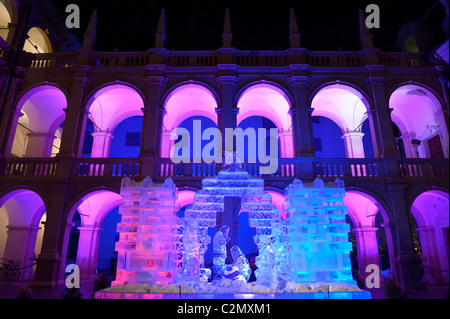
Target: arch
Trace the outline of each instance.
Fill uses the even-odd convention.
[[[284,197],[284,192],[282,193],[272,189],[266,189],[265,192],[269,193],[272,197],[272,204],[280,211],[281,219],[285,220],[287,216],[286,217],[286,213],[284,209],[284,204],[286,200],[285,195]]]
[[[3,194],[0,198],[0,215],[2,215],[2,229],[0,229],[0,238],[2,238],[2,246],[0,247],[1,257],[12,260],[21,268],[28,267],[21,270],[21,279],[28,279],[33,269],[29,266],[33,263],[35,256],[40,253],[41,247],[36,243],[41,243],[44,230],[39,227],[41,219],[46,211],[46,205],[40,195],[30,189],[22,188],[17,188]],[[7,224],[4,222],[6,214]]]
[[[4,5],[2,1],[0,1],[0,37],[4,39],[3,40],[7,41],[8,40],[9,28],[9,24],[11,24],[12,20],[11,15],[8,9],[5,4]]]
[[[258,82],[254,82],[241,89],[237,96],[237,100],[236,104],[239,111],[237,118],[237,125],[246,118],[254,115],[267,117],[269,119],[277,126],[280,132],[290,131],[292,127],[292,122],[290,114],[291,103],[291,99],[287,92],[278,85],[272,82],[264,81],[260,81]]]
[[[194,196],[196,192],[197,191],[189,190],[183,190],[178,192],[178,199],[179,207],[182,208],[193,203],[194,201]]]
[[[449,283],[448,273],[449,265],[448,258],[449,240],[448,236],[449,222],[449,193],[439,190],[425,190],[416,197],[412,203],[410,211],[417,224],[416,230],[418,234],[421,250],[421,255],[424,271],[424,276],[423,280],[432,283]]]
[[[52,45],[45,31],[38,26],[34,26],[28,30],[27,37],[28,37],[25,41],[23,48],[23,50],[32,53],[53,53]]]
[[[311,100],[312,116],[322,116],[328,118],[336,123],[341,129],[346,147],[347,158],[365,158],[363,139],[364,135],[361,131],[363,123],[367,118],[367,112],[370,108],[369,101],[366,96],[362,91],[347,83],[337,82],[332,82],[322,86],[315,91]]]
[[[56,131],[61,124],[65,119],[65,110],[67,107],[67,98],[65,93],[55,84],[44,83],[30,88],[23,92],[17,101],[16,105],[16,109],[21,115],[12,126],[15,131],[14,135],[10,134],[11,142],[11,152],[15,155],[21,157],[50,157],[55,136]]]
[[[435,93],[425,86],[420,84],[411,82],[398,85],[392,91],[389,97],[389,106],[392,110],[391,115],[391,119],[400,129],[405,147],[406,156],[410,158],[417,157],[417,153],[420,158],[448,158],[449,153],[448,148],[448,128],[442,110],[442,104],[439,97]],[[412,140],[417,140],[421,141],[420,145],[414,144]]]
[[[287,93],[277,85],[264,81],[252,83],[241,90],[237,98],[237,107],[239,110],[237,117],[237,126],[246,119],[253,116],[261,116],[266,118],[273,122],[278,129],[281,148],[281,157],[286,158],[294,157],[294,150],[292,131],[292,119],[290,114],[291,104],[291,99]]]
[[[118,81],[114,83],[109,83],[99,88],[91,94],[86,103],[86,108],[89,112],[88,118],[93,122],[95,128],[94,137],[92,148],[91,157],[108,157],[111,143],[113,137],[112,133],[119,123],[128,118],[135,116],[143,116],[143,110],[145,105],[143,96],[136,88],[129,84]]]
[[[311,106],[314,110],[312,114],[314,117],[316,115],[328,117],[337,123],[341,128],[343,132],[352,131],[356,130],[365,119],[367,110],[370,110],[370,101],[364,92],[350,83],[338,81],[340,82],[330,82],[323,85],[313,92],[310,102]]]
[[[380,253],[378,243],[378,234],[379,230],[376,224],[376,215],[381,214],[385,225],[389,223],[386,211],[384,211],[383,204],[381,203],[366,191],[361,189],[352,188],[345,191],[344,204],[348,209],[348,216],[352,223],[353,227],[352,231],[355,237],[356,245],[356,251],[359,273],[359,279],[364,282],[366,275],[365,270],[367,265],[374,264],[380,266]],[[388,245],[393,241],[386,237]],[[393,248],[387,250],[392,254]],[[390,260],[393,260],[390,255]]]
[[[76,262],[80,267],[81,276],[88,279],[95,279],[97,266],[99,244],[103,221],[110,211],[121,204],[123,199],[117,190],[102,187],[85,191],[72,202],[73,203],[67,217],[67,221],[70,225],[75,214],[78,210],[82,224],[77,228],[80,232],[78,243],[77,258]],[[67,256],[70,235],[70,231],[66,231],[62,255],[65,260]]]
[[[213,90],[204,84],[203,83],[190,81],[181,83],[170,90],[163,98],[163,105],[165,112],[163,122],[163,126],[165,130],[171,130],[178,127],[184,120],[194,115],[201,115],[209,118],[217,124],[217,115],[215,111],[218,105],[217,101],[217,97]]]
[[[144,100],[145,102],[144,96],[137,88],[130,84],[119,81],[107,83],[96,89],[89,97],[86,104],[86,109],[90,113],[89,117],[96,126],[98,130],[107,131],[105,130],[113,131],[115,126],[123,120],[132,116],[143,116],[142,110],[145,105]]]
[[[217,101],[217,97],[213,91],[205,85],[192,81],[188,83],[180,83],[166,94],[163,101],[164,113],[161,140],[161,157],[167,158],[170,157],[170,150],[175,141],[170,140],[170,133],[175,129],[179,127],[182,122],[193,116],[202,116],[210,119],[217,125],[218,122],[216,110],[218,106]]]

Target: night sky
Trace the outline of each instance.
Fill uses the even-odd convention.
[[[287,49],[289,45],[289,9],[294,7],[301,36],[302,47],[316,51],[332,51],[337,50],[350,51],[359,50],[358,9],[363,9],[372,2],[380,7],[381,17],[381,28],[372,30],[375,46],[386,51],[400,51],[395,45],[399,28],[405,23],[422,20],[438,0],[366,0],[317,1],[319,0],[275,1],[183,1],[113,0],[52,0],[65,19],[65,6],[70,3],[79,4],[81,12],[81,29],[75,32],[80,40],[87,26],[92,10],[98,9],[98,34],[96,51],[144,51],[154,46],[154,36],[161,8],[166,9],[166,48],[178,50],[214,50],[222,46],[221,37],[225,8],[229,8],[233,35],[233,47],[242,50],[272,50]],[[443,7],[439,2],[422,24],[433,31],[431,42],[433,46],[439,45],[443,38],[441,25],[445,16]]]

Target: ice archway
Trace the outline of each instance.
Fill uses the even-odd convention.
[[[11,153],[19,157],[49,157],[58,151],[57,147],[60,142],[60,138],[62,129],[60,127],[66,117],[64,111],[67,106],[67,102],[65,94],[57,87],[50,85],[40,85],[29,90],[22,96],[17,105],[17,110],[21,111],[18,116],[16,131],[12,146]]]
[[[310,106],[314,109],[312,116],[322,116],[330,119],[336,123],[340,128],[342,132],[342,138],[345,142],[346,152],[347,158],[365,158],[363,140],[364,135],[361,131],[362,124],[367,118],[366,112],[369,108],[369,103],[362,93],[349,85],[341,84],[330,84],[320,89],[314,96]]]
[[[290,100],[286,93],[275,85],[263,83],[253,85],[248,88],[241,94],[237,103],[237,107],[239,110],[237,117],[237,125],[247,118],[254,116],[260,116],[265,117],[273,122],[276,126],[278,128],[280,145],[281,157],[286,158],[294,158],[292,128],[292,122],[290,112],[291,105]]]
[[[94,124],[95,130],[92,134],[93,138],[91,157],[95,157],[99,158],[108,157],[114,130],[119,123],[128,118],[135,116],[143,116],[144,103],[142,97],[136,90],[129,86],[122,84],[113,84],[102,88],[94,93],[87,104],[87,108],[89,111],[89,118]]]
[[[216,100],[212,92],[207,88],[199,84],[191,83],[187,84],[184,84],[171,91],[165,100],[164,107],[163,127],[161,149],[161,157],[166,158],[170,157],[170,151],[175,142],[174,140],[170,140],[170,135],[173,130],[179,127],[182,122],[187,119],[194,116],[203,116],[212,120],[217,126],[217,116],[216,112],[217,104]]]
[[[405,157],[412,158],[418,157],[423,158],[448,158],[449,154],[448,145],[449,145],[448,130],[440,103],[434,94],[430,91],[418,85],[412,84],[409,84],[398,87],[391,95],[389,101],[389,105],[392,110],[391,115],[391,119],[399,128],[405,149]],[[413,140],[421,141],[420,145],[412,144]]]

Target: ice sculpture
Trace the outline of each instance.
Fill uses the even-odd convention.
[[[166,284],[173,283],[180,262],[178,254],[179,235],[178,230],[180,222],[175,214],[177,210],[177,189],[171,179],[166,180],[163,185],[153,183],[149,177],[138,184],[128,178],[123,178],[120,193],[123,198],[123,202],[119,207],[119,213],[123,216],[116,230],[121,234],[114,250],[118,251],[118,260],[115,285],[127,283],[155,283]]]
[[[200,241],[198,231],[198,223],[194,215],[188,215],[183,220],[183,237],[182,235],[183,259],[181,273],[177,274],[178,275],[177,280],[198,280],[200,276],[199,254],[200,252]]]
[[[311,184],[304,184],[296,179],[286,190],[286,198],[285,209],[288,215],[286,222],[291,272],[291,279],[298,282],[314,282],[321,281],[325,282],[336,281],[354,283],[352,277],[349,253],[352,249],[352,245],[348,240],[349,226],[346,222],[347,207],[342,203],[345,195],[344,183],[338,179],[333,183],[326,184],[318,178]]]
[[[249,279],[251,274],[251,269],[247,259],[241,249],[237,246],[233,246],[230,251],[234,261],[230,265],[225,263],[227,256],[226,244],[228,243],[230,238],[228,238],[229,227],[225,225],[220,228],[220,229],[215,235],[213,241],[213,283],[220,284],[221,279],[227,279],[239,281],[246,283]]]
[[[208,227],[216,227],[216,213],[224,211],[224,198],[227,196],[241,197],[241,212],[248,212],[249,220],[249,225],[256,228],[256,234],[254,238],[260,252],[268,245],[275,243],[275,238],[272,234],[272,225],[280,221],[280,213],[272,204],[271,195],[264,191],[264,180],[261,178],[251,178],[248,172],[242,169],[240,164],[230,163],[220,171],[216,177],[206,178],[202,180],[202,190],[198,191],[194,196],[194,202],[192,208],[186,211],[186,214],[193,214],[199,222],[198,227],[202,233],[207,234]],[[210,240],[210,236],[205,235],[200,238],[201,245],[205,252]],[[245,266],[240,249],[234,247],[234,253],[239,261],[239,264]],[[275,254],[275,267],[273,271],[277,271],[276,265],[280,265],[285,259],[278,259],[280,251],[277,247]],[[214,268],[215,273],[221,268],[222,256],[217,255],[218,264]],[[204,266],[204,251],[200,258],[200,264]],[[229,268],[225,270],[227,274],[235,273]],[[222,235],[216,233],[218,243]],[[236,267],[236,258],[231,267]],[[245,274],[240,277],[238,278],[246,278]],[[219,246],[215,247],[219,253]]]
[[[171,179],[166,180],[163,185],[157,185],[147,178],[141,183],[134,183],[129,179],[123,179],[121,191],[124,201],[119,210],[123,220],[118,226],[120,241],[115,245],[118,252],[117,283],[152,283],[167,284],[183,282],[200,283],[206,287],[212,271],[205,267],[205,253],[211,241],[208,231],[208,227],[217,227],[217,212],[224,212],[226,197],[241,197],[241,212],[248,212],[249,226],[257,229],[254,238],[259,254],[256,258],[257,269],[255,273],[257,284],[273,288],[286,286],[287,281],[306,282],[344,282],[353,284],[349,254],[352,248],[348,238],[349,226],[345,220],[347,209],[343,202],[345,191],[343,182],[338,179],[333,183],[325,184],[320,178],[307,185],[296,179],[286,189],[286,220],[282,220],[279,212],[272,204],[271,195],[264,191],[264,179],[253,178],[237,164],[231,163],[221,170],[216,177],[206,178],[202,180],[202,189],[195,194],[192,209],[187,209],[181,222],[175,215],[177,190]],[[238,246],[231,247],[230,252],[234,262],[226,265],[227,251],[226,247],[229,240],[230,227],[234,225],[223,225],[213,238],[213,283],[217,286],[230,281],[246,283],[249,279],[251,271],[247,258]]]

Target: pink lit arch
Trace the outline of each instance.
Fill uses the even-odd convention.
[[[170,157],[170,150],[174,143],[175,142],[170,140],[170,132],[175,129],[185,120],[193,116],[203,116],[209,118],[217,125],[217,113],[216,115],[217,102],[215,97],[211,90],[202,85],[194,83],[186,83],[188,84],[183,84],[171,91],[165,99],[164,104],[165,114],[164,112],[161,151],[161,157],[166,158]]]
[[[262,116],[267,118],[273,122],[278,129],[281,146],[281,156],[284,158],[289,158],[294,157],[292,129],[292,121],[290,113],[291,104],[289,98],[283,90],[272,84],[266,83],[259,83],[251,86],[244,90],[238,99],[237,106],[239,110],[237,117],[237,125],[247,118],[253,116]]]
[[[392,109],[391,116],[392,121],[398,126],[401,132],[406,155],[409,158],[415,158],[419,152],[419,158],[428,158],[432,156],[427,141],[436,136],[439,137],[437,142],[441,144],[444,157],[448,159],[449,153],[448,147],[449,143],[448,130],[443,110],[442,111],[441,104],[435,94],[426,88],[416,84],[405,84],[394,90],[389,99],[389,107]],[[421,144],[417,148],[417,153],[412,143],[413,139],[421,140]]]
[[[91,157],[108,157],[114,129],[118,124],[129,117],[138,116],[143,116],[144,100],[137,90],[126,84],[117,83],[105,86],[94,93],[89,100],[86,107],[89,112],[89,117],[94,124],[95,132],[92,134],[94,139],[92,148]]]

